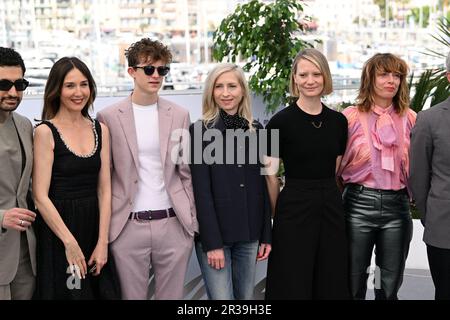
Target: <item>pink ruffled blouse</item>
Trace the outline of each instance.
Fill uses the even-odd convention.
[[[359,112],[356,106],[347,107],[343,112],[348,121],[348,137],[346,150],[337,174],[343,179],[343,184],[352,183],[363,185],[367,187],[386,190],[399,190],[407,187],[407,183],[409,168],[409,160],[410,132],[416,121],[416,113],[410,109],[402,116],[396,113],[392,105],[386,109],[374,105],[370,112]]]

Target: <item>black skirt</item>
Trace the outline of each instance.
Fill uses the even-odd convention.
[[[348,252],[345,225],[345,221],[341,195],[334,179],[307,180],[293,179],[288,179],[278,198],[273,228],[272,249],[268,263],[266,290],[266,299],[349,299],[348,262]]]

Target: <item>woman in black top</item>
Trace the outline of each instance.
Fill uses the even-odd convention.
[[[262,126],[252,118],[249,92],[243,71],[236,64],[220,64],[211,71],[206,80],[203,98],[203,118],[191,126],[192,156],[191,173],[200,232],[195,244],[197,256],[205,284],[208,297],[215,300],[253,299],[256,262],[267,258],[271,249],[270,241],[271,235],[270,207],[265,180],[261,172],[262,167],[258,154],[258,133]]]
[[[347,256],[344,215],[341,200],[341,195],[336,184],[335,173],[345,149],[347,138],[347,121],[343,115],[326,107],[321,101],[321,96],[332,92],[332,83],[331,76],[326,58],[316,49],[306,49],[298,54],[294,60],[290,82],[290,92],[293,97],[298,97],[297,101],[273,116],[267,126],[268,130],[279,130],[279,141],[271,141],[271,150],[276,150],[276,143],[279,142],[279,154],[269,151],[270,170],[267,180],[274,217],[272,251],[268,264],[266,291],[266,299],[345,299],[349,297],[348,287]],[[278,180],[276,175],[280,158],[284,161],[286,184],[280,194]]]

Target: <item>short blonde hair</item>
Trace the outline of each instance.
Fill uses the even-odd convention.
[[[227,72],[232,72],[236,76],[241,87],[243,97],[238,108],[237,114],[247,120],[251,129],[253,128],[253,119],[251,107],[251,102],[250,91],[243,70],[235,64],[229,63],[221,63],[211,70],[206,79],[205,82],[202,101],[202,120],[205,126],[208,126],[216,121],[219,116],[220,108],[214,100],[214,87],[218,77]]]
[[[298,62],[302,59],[306,60],[314,64],[320,71],[323,77],[324,85],[321,95],[327,95],[332,93],[333,89],[332,82],[332,78],[331,74],[327,60],[323,54],[319,51],[313,48],[309,48],[303,50],[298,53],[294,60],[291,71],[289,90],[291,97],[299,97],[300,93],[294,79],[297,69]]]
[[[393,98],[393,106],[395,111],[399,114],[403,114],[409,107],[410,102],[408,85],[406,77],[408,73],[408,67],[405,61],[398,57],[390,53],[378,53],[365,62],[362,72],[359,91],[357,98],[356,98],[358,109],[363,112],[367,112],[371,110],[372,105],[374,104],[375,84],[377,73],[383,72],[394,73],[398,73],[400,76],[400,82],[398,90],[396,94]]]

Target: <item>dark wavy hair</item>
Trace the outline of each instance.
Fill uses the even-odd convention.
[[[148,38],[144,38],[139,41],[134,43],[125,51],[125,55],[128,61],[128,66],[133,67],[137,65],[141,62],[148,60],[155,61],[161,60],[166,64],[170,64],[172,61],[172,55],[168,47],[164,45],[164,44],[157,40],[152,40]]]
[[[0,67],[11,66],[20,66],[24,75],[26,70],[24,62],[21,56],[18,52],[13,49],[10,48],[0,47]]]
[[[96,84],[89,69],[84,62],[75,57],[63,57],[56,62],[51,69],[49,75],[45,88],[44,95],[44,105],[42,113],[42,120],[52,119],[57,113],[60,107],[60,99],[62,87],[66,76],[72,69],[78,69],[88,80],[90,91],[90,97],[81,112],[84,117],[89,118],[89,109],[92,105],[96,96]]]
[[[403,114],[409,107],[410,102],[408,85],[406,77],[408,73],[408,67],[405,61],[398,57],[390,53],[377,53],[367,61],[365,63],[363,67],[359,92],[357,98],[357,105],[359,110],[363,112],[368,112],[374,103],[375,81],[377,73],[385,72],[392,73],[398,73],[400,76],[400,81],[399,88],[393,99],[394,110],[399,114]]]

